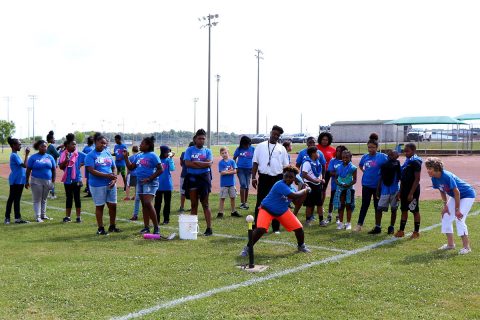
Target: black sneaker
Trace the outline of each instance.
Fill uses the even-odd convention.
[[[104,227],[102,227],[98,229],[96,233],[98,235],[107,235],[109,234],[105,231]]]
[[[140,231],[141,234],[146,234],[150,233],[150,231],[149,227],[146,227],[141,230]]]
[[[71,222],[71,218],[67,216],[63,218],[63,222],[66,223]]]
[[[5,224],[7,225],[10,224],[10,219],[9,218],[5,218],[4,223]]]
[[[76,219],[76,223],[81,223],[82,221],[80,217],[77,217]]]
[[[91,193],[86,193],[88,194],[84,196],[85,198],[92,197]]]
[[[231,213],[231,216],[234,217],[242,217],[242,215],[237,211],[235,211]]]
[[[158,227],[154,227],[153,235],[154,234],[160,234],[159,228]]]
[[[332,216],[330,215],[328,215],[327,220],[328,223],[331,223],[332,220]]]
[[[30,222],[25,220],[19,219],[15,219],[15,224],[26,224]]]
[[[211,228],[207,228],[205,232],[204,231],[204,236],[212,236],[213,234],[213,232]]]
[[[375,226],[372,230],[367,233],[370,234],[380,234],[381,232],[381,228],[377,226]]]
[[[168,225],[169,223],[168,219],[167,221],[165,221],[161,224],[165,225]]]
[[[395,228],[394,230],[394,226],[389,226],[388,229],[387,234],[392,235],[390,234],[394,234]]]
[[[113,232],[117,233],[122,231],[121,230],[115,227],[117,226],[113,225],[110,225],[108,230],[109,232]]]
[[[218,213],[216,218],[218,219],[222,219],[224,217],[224,213],[222,212],[220,212]]]

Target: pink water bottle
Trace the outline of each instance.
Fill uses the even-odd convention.
[[[160,234],[147,234],[147,233],[143,235],[144,239],[159,240],[160,238]]]

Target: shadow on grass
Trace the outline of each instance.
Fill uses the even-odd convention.
[[[444,260],[451,259],[459,255],[456,250],[450,250],[446,251],[442,250],[433,250],[435,251],[421,253],[413,255],[409,255],[404,258],[403,261],[400,261],[400,264],[408,265],[411,264],[422,264],[431,262],[437,260]]]

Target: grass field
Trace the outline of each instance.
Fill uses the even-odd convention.
[[[196,240],[146,241],[138,234],[142,224],[126,221],[131,215],[133,203],[121,201],[118,207],[118,225],[124,232],[107,236],[96,236],[92,200],[83,201],[83,224],[62,224],[64,201],[63,187],[58,184],[59,198],[48,202],[48,215],[55,219],[42,224],[0,225],[0,319],[106,319],[124,316],[147,309],[142,319],[295,319],[383,319],[387,318],[408,319],[480,319],[480,279],[478,275],[480,253],[480,205],[476,204],[468,220],[473,252],[465,256],[458,255],[457,251],[441,252],[436,250],[445,240],[438,227],[422,232],[419,240],[397,240],[385,234],[370,236],[365,231],[357,233],[336,230],[333,224],[324,229],[317,226],[306,227],[306,243],[313,249],[311,254],[296,254],[294,235],[286,232],[266,236],[256,247],[256,263],[270,266],[264,273],[250,274],[235,267],[249,262],[238,255],[245,243],[246,229],[245,219],[228,217],[213,222],[214,237],[200,237]],[[440,203],[436,201],[421,202],[423,228],[438,224]],[[22,206],[23,217],[32,220],[31,191],[25,191]],[[0,210],[4,211],[8,186],[5,179],[0,179]],[[162,233],[171,233],[177,226],[178,215],[174,214],[168,228],[161,227]],[[219,197],[211,195],[211,207],[216,214]],[[366,223],[367,230],[373,226],[373,213],[369,212]],[[178,194],[174,193],[172,208],[178,208]],[[199,215],[201,232],[205,227],[203,215]],[[410,219],[407,230],[414,228]],[[255,203],[251,197],[250,208]],[[358,208],[353,216],[356,221]],[[118,198],[124,198],[121,190]]]

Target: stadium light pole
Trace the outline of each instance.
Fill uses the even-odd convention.
[[[196,131],[196,105],[199,100],[198,96],[197,98],[196,96],[193,100],[194,104],[194,130],[193,132],[195,135]]]
[[[29,95],[29,97],[32,101],[32,120],[33,118],[32,125],[33,137],[33,141],[35,141],[35,101],[37,98],[37,96],[35,95]]]
[[[9,117],[9,109],[10,101],[10,97],[6,96],[8,97],[4,97],[5,102],[6,100],[7,106],[7,121],[10,122]]]
[[[211,27],[216,25],[219,23],[214,19],[218,19],[219,15],[217,14],[210,14],[199,19],[199,21],[205,20],[206,24],[201,26],[201,28],[208,27],[208,83],[207,106],[207,147],[210,148],[211,144],[211,125],[210,127],[211,121],[211,108],[210,104],[211,98],[210,94],[211,80],[210,81],[211,75]]]
[[[257,136],[259,133],[259,91],[260,71],[260,59],[263,59],[262,54],[263,56],[263,52],[259,49],[256,49],[254,50],[258,53],[254,56],[257,58],[257,115],[256,132]]]
[[[217,145],[219,145],[219,87],[220,75],[218,74],[216,75],[217,85]]]

